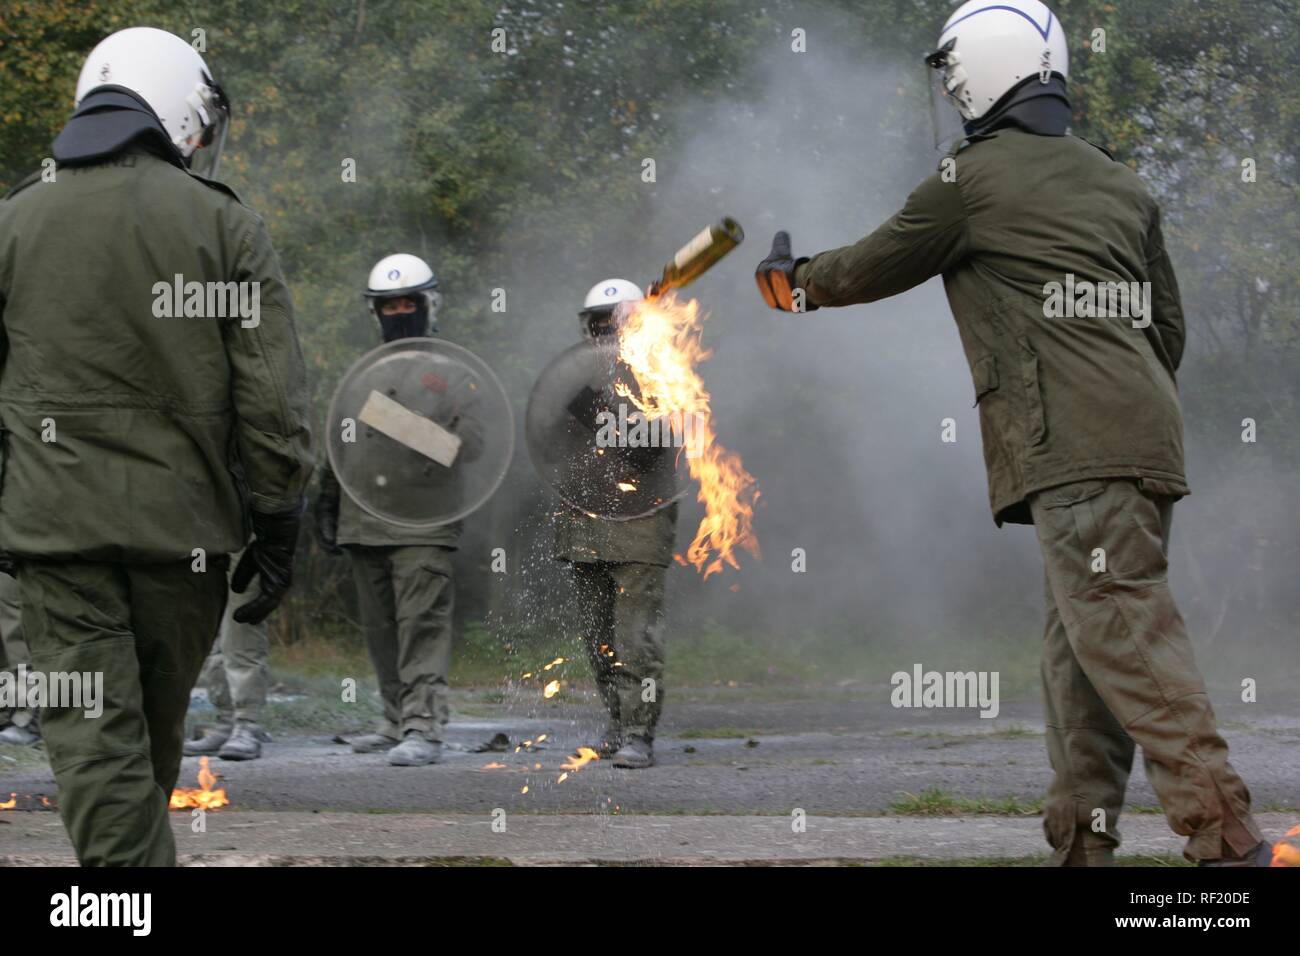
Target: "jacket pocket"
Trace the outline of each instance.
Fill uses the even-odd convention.
[[[1042,444],[1046,436],[1046,425],[1039,378],[1039,363],[1037,355],[1030,349],[1027,343],[1021,343],[1025,351],[1022,362],[1022,382],[1025,394],[1025,424],[1026,442],[1030,445]]]
[[[979,405],[985,396],[999,387],[999,381],[995,355],[987,355],[977,360],[972,367],[972,371],[975,390],[975,406]]]

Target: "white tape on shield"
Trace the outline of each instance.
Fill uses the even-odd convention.
[[[435,422],[412,411],[376,390],[371,390],[358,417],[360,421],[418,453],[446,467],[450,467],[460,450],[462,440]]]

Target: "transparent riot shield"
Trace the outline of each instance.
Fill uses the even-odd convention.
[[[371,350],[351,367],[339,384],[330,405],[327,423],[329,461],[343,490],[366,512],[387,522],[407,528],[432,528],[455,521],[480,508],[501,484],[513,454],[514,428],[510,403],[498,378],[482,360],[462,347],[434,338],[407,338]]]
[[[687,458],[691,437],[690,422],[672,416],[649,422],[629,396],[640,396],[633,375],[618,359],[617,344],[585,340],[562,353],[544,369],[534,386],[526,412],[525,432],[530,458],[545,483],[566,503],[590,515],[613,520],[625,520],[650,514],[683,496],[690,485]]]

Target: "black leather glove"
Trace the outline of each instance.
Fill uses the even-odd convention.
[[[314,514],[314,526],[317,540],[323,550],[332,555],[341,555],[344,549],[337,544],[338,518],[337,510],[331,510],[318,501]]]
[[[809,261],[807,257],[796,259],[792,256],[789,232],[779,230],[774,237],[771,251],[767,257],[759,263],[755,274],[756,282],[765,302],[772,308],[792,312],[813,311],[818,307],[808,302],[806,292],[798,309],[794,300],[795,272],[798,266]]]
[[[326,467],[321,477],[320,488],[313,513],[315,534],[318,542],[324,551],[332,555],[339,555],[344,552],[337,542],[338,523],[340,499],[340,486],[331,469]]]
[[[233,617],[237,623],[260,624],[280,603],[292,582],[292,571],[303,508],[299,506],[292,511],[275,514],[252,513],[254,539],[246,548],[232,576],[231,589],[235,594],[242,594],[256,574],[259,584],[259,593],[250,601],[235,610]]]

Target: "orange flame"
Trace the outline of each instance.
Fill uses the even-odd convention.
[[[701,345],[702,317],[696,300],[679,301],[671,294],[635,303],[618,328],[619,358],[632,371],[640,391],[639,398],[623,385],[616,388],[620,395],[631,400],[649,420],[662,419],[681,424],[687,440],[686,454],[689,472],[700,487],[696,498],[705,505],[705,514],[687,551],[688,560],[706,577],[727,567],[739,568],[734,551],[740,546],[759,558],[759,546],[752,529],[753,507],[759,496],[754,478],[747,472],[739,456],[718,444],[713,427],[709,394],[696,368],[713,354]]]
[[[566,762],[561,764],[561,769],[567,771],[577,771],[591,762],[599,759],[598,752],[589,747],[583,746],[579,746],[577,755],[570,756]],[[560,780],[564,779],[565,774]]]
[[[1300,837],[1300,824],[1289,829],[1283,840],[1273,846],[1271,867],[1300,867],[1300,847],[1286,841],[1291,838]]]
[[[0,810],[13,809],[16,805],[16,793],[11,792],[10,799],[6,802],[0,802]]]
[[[218,777],[209,770],[209,758],[205,756],[200,758],[200,768],[197,775],[200,788],[176,788],[170,796],[169,809],[184,809],[197,808],[206,810],[218,808],[230,804],[224,788],[214,789]]]
[[[545,685],[543,692],[545,700],[553,697],[559,692],[560,686],[560,682],[557,680],[553,680]]]

